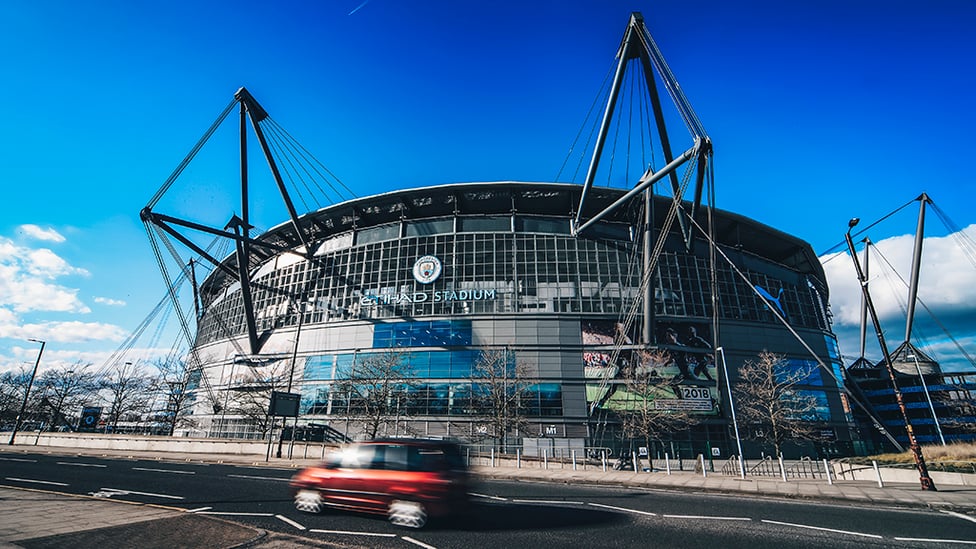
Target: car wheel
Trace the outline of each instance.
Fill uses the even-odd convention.
[[[390,522],[397,526],[413,528],[421,528],[427,523],[427,513],[422,504],[417,502],[398,500],[394,500],[390,506],[388,516]]]
[[[297,510],[303,512],[316,514],[321,513],[323,506],[321,496],[318,491],[308,490],[300,490],[295,497],[294,503]]]

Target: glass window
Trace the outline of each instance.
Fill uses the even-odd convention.
[[[613,223],[598,222],[586,230],[582,235],[589,238],[604,239],[631,241],[630,225]]]
[[[826,393],[822,391],[808,390],[799,390],[795,393],[798,398],[803,400],[805,405],[808,400],[812,401],[813,405],[812,409],[799,415],[798,419],[809,421],[830,421],[830,410]]]
[[[453,219],[438,219],[434,220],[410,221],[405,224],[405,237],[427,236],[438,234],[453,233]]]
[[[779,381],[789,378],[794,378],[798,374],[804,376],[794,382],[799,385],[804,385],[823,386],[823,381],[817,361],[800,359],[788,358],[777,369],[776,374]]]
[[[325,380],[332,379],[332,371],[334,360],[334,355],[316,355],[307,357],[303,375],[303,379],[308,380]]]
[[[526,217],[516,217],[516,228],[518,232],[531,233],[570,234],[569,220],[560,218]]]
[[[355,354],[341,354],[336,356],[336,368],[335,379],[349,379],[352,372]]]
[[[498,216],[496,217],[463,217],[459,219],[460,232],[511,232],[511,218],[507,216]]]
[[[430,378],[447,378],[451,376],[451,353],[447,352],[432,352],[430,355]]]
[[[455,351],[451,353],[451,376],[456,379],[470,378],[472,373],[472,366],[476,359],[477,352],[473,351]]]
[[[400,225],[397,223],[360,230],[356,235],[356,241],[357,245],[396,239],[400,237]]]

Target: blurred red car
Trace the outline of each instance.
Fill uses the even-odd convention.
[[[429,518],[463,513],[468,510],[470,477],[460,445],[451,441],[419,439],[378,439],[345,446],[332,454],[320,465],[299,471],[290,481],[296,508],[302,512],[319,513],[325,507],[330,507],[386,515],[394,525],[416,528],[423,527]]]

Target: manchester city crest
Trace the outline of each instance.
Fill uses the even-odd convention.
[[[413,268],[413,274],[416,281],[422,284],[429,284],[435,281],[441,273],[442,269],[442,265],[440,261],[437,257],[430,255],[426,255],[417,260]]]

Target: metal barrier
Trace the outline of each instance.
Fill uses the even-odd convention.
[[[775,459],[771,456],[766,456],[758,462],[750,466],[746,459],[746,476],[771,477],[778,477],[784,480],[791,478],[796,479],[830,479],[829,469],[829,462],[823,461],[816,461],[808,457],[804,457],[799,460],[785,461],[781,459]],[[722,467],[722,474],[729,476],[739,476],[738,464],[733,456]]]

